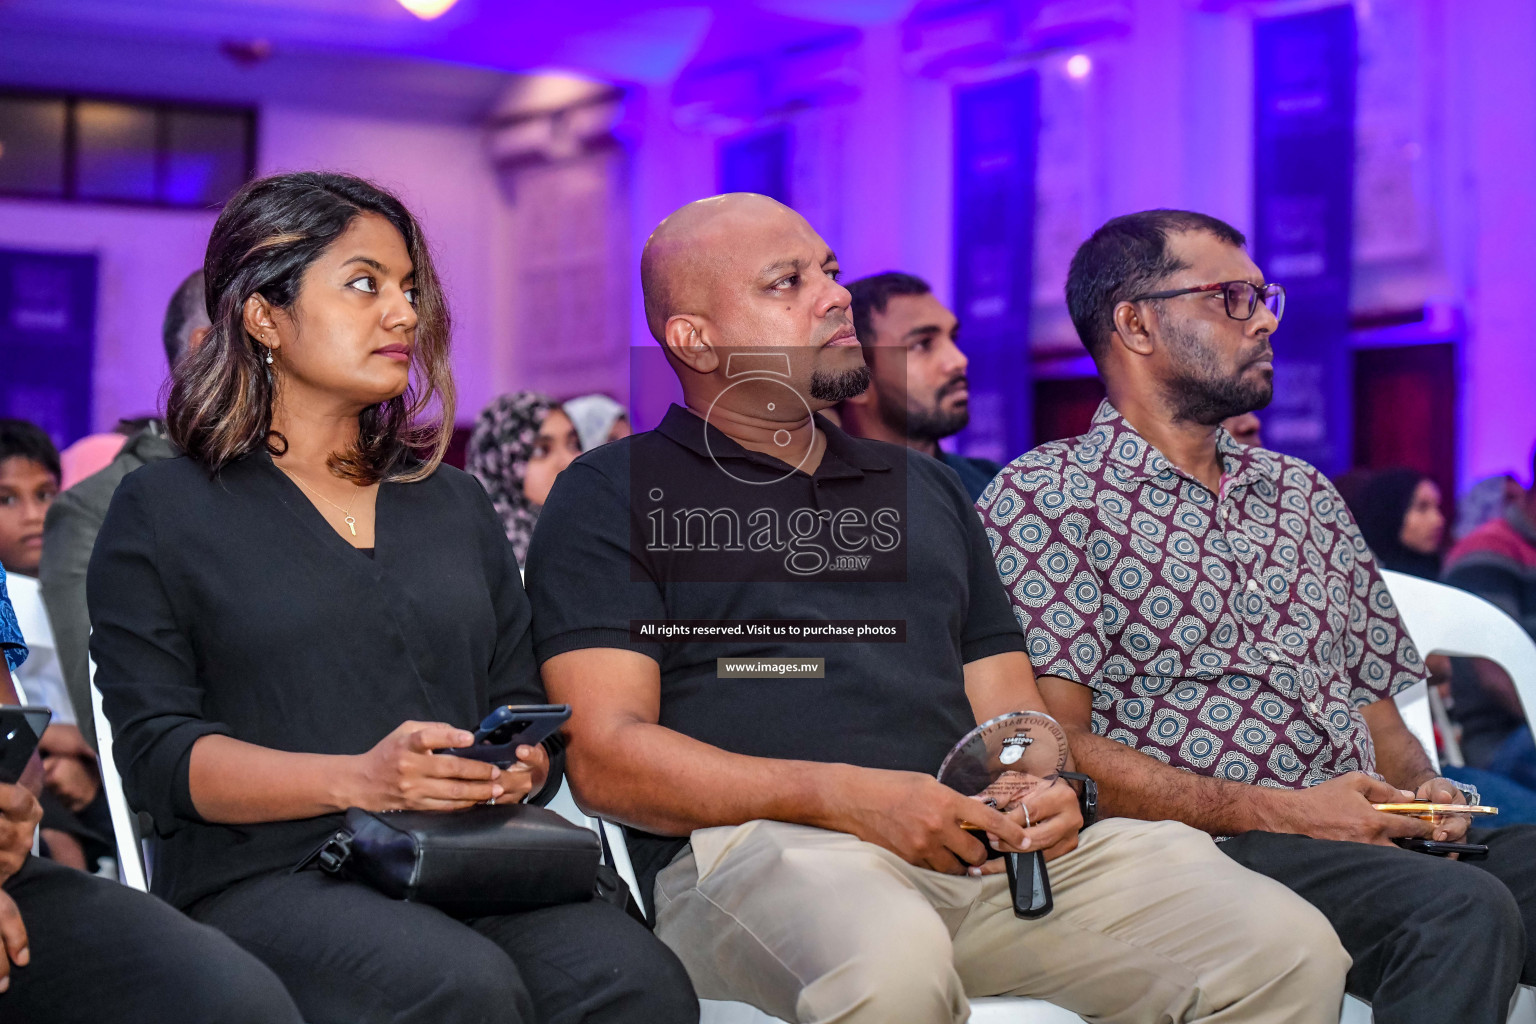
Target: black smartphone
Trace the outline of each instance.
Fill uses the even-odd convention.
[[[482,722],[476,731],[473,744],[467,747],[444,749],[436,752],[484,761],[506,767],[516,761],[517,746],[538,744],[555,733],[572,716],[569,704],[547,705],[502,706],[493,710]]]
[[[26,706],[0,706],[0,783],[13,784],[18,782],[50,721],[52,712],[48,707]]]
[[[1463,859],[1474,859],[1484,857],[1489,853],[1489,847],[1484,844],[1460,843],[1431,840],[1414,837],[1393,839],[1396,844],[1405,849],[1441,856],[1454,853],[1460,854]]]

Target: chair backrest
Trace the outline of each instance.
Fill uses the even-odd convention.
[[[1512,679],[1529,722],[1536,705],[1536,644],[1520,625],[1497,606],[1473,594],[1443,584],[1392,571],[1382,572],[1407,631],[1422,655],[1434,653],[1456,656],[1488,658],[1502,666]],[[1431,705],[1426,687],[1416,686],[1398,696],[1399,707],[1413,732],[1434,756]]]
[[[29,700],[20,680],[15,677],[14,673],[7,673],[17,698],[18,704],[23,706],[28,705]],[[3,664],[3,659],[0,659],[0,664]]]
[[[106,795],[118,854],[119,874],[125,884],[140,891],[148,891],[148,879],[142,841],[135,815],[129,807],[113,755],[113,735],[111,725],[104,713],[101,695],[95,681],[96,669],[93,659],[88,657],[92,710],[98,742],[99,766],[103,789]]]
[[[37,580],[20,574],[9,574],[6,579],[6,585],[20,631],[31,653],[42,647],[50,651],[54,648],[53,633]]]
[[[56,656],[51,625],[41,595],[38,580],[12,573],[5,580],[19,629],[28,649],[27,660],[22,667],[30,675],[32,670],[42,663],[53,660]],[[12,672],[12,677],[19,698],[24,705],[30,702],[28,696],[23,693],[21,676]],[[51,705],[55,702],[55,695],[33,691],[32,698]]]

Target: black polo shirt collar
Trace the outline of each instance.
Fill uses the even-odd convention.
[[[687,408],[673,403],[655,431],[702,458],[716,460],[741,460],[768,470],[782,472],[788,464],[767,454],[746,448]],[[902,449],[851,436],[817,413],[813,422],[826,438],[826,451],[814,474],[793,471],[814,479],[861,478],[867,473],[892,471],[897,468],[891,452],[904,456]]]

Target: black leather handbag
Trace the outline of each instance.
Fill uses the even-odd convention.
[[[328,873],[360,878],[392,898],[422,902],[459,917],[488,916],[612,896],[598,884],[602,847],[598,835],[544,808],[528,804],[480,805],[454,812],[412,811],[371,812],[357,808],[348,809],[344,827],[331,836],[301,867],[313,862]]]

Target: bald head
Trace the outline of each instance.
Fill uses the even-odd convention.
[[[776,227],[781,230],[790,222],[805,232],[811,228],[798,213],[769,197],[752,193],[731,193],[694,201],[673,212],[658,225],[644,247],[641,262],[641,280],[648,327],[656,339],[662,342],[667,321],[676,314],[708,314],[715,308],[719,289],[726,285],[744,257],[749,259],[757,238]]]
[[[762,195],[737,193],[696,201],[674,212],[652,234],[642,255],[642,280],[649,326],[679,377],[688,402],[708,407],[724,389],[745,395],[732,381],[732,357],[775,352],[788,362],[789,385],[811,400],[825,402],[825,395],[857,394],[868,382],[849,312],[851,296],[839,283],[837,257],[806,220],[790,208]]]

